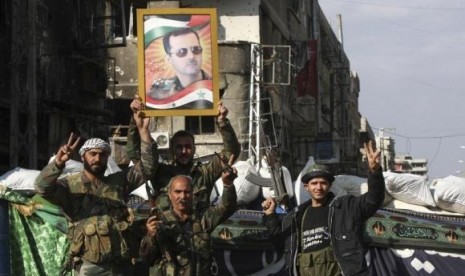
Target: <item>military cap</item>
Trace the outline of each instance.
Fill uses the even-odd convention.
[[[304,175],[302,176],[301,180],[303,183],[307,183],[312,179],[318,177],[322,177],[326,179],[331,183],[335,180],[334,176],[329,167],[325,165],[318,164],[314,164],[314,165],[309,167],[306,171]]]

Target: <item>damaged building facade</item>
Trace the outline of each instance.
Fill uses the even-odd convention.
[[[17,1],[0,1],[9,13],[4,13],[0,19],[0,35],[3,65],[2,70],[0,110],[2,132],[10,134],[0,139],[1,171],[18,166],[36,169],[42,167],[71,131],[76,132],[85,137],[110,137],[115,150],[115,158],[121,166],[128,162],[124,155],[124,130],[130,115],[129,104],[137,90],[137,32],[134,28],[137,8],[179,7],[184,8],[216,8],[218,16],[219,78],[221,100],[230,110],[229,117],[239,137],[242,147],[241,160],[252,158],[255,163],[259,163],[264,140],[275,150],[281,163],[296,177],[311,156],[317,161],[334,167],[337,173],[365,175],[361,151],[363,141],[375,138],[366,120],[361,117],[357,106],[360,89],[358,74],[350,70],[350,62],[343,49],[342,32],[337,36],[316,1],[309,0],[165,1],[52,1],[42,2],[21,0]],[[187,129],[196,135],[197,156],[202,157],[221,148],[221,137],[217,134],[213,116],[156,117],[151,127],[155,138],[160,137],[161,149],[168,160],[169,136],[180,129]]]

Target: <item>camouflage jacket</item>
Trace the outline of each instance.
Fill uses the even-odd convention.
[[[51,163],[44,168],[36,179],[35,186],[37,193],[62,208],[69,221],[68,235],[71,243],[71,255],[95,263],[107,262],[121,257],[128,258],[131,252],[129,243],[128,228],[133,220],[125,203],[126,198],[130,191],[143,184],[152,172],[153,166],[153,156],[150,150],[153,144],[141,143],[142,150],[141,161],[134,166],[123,171],[108,175],[92,181],[87,178],[83,172],[64,177],[59,179],[62,170],[56,167],[55,162]]]
[[[142,241],[140,255],[149,263],[155,267],[152,268],[156,275],[165,275],[169,276],[180,275],[197,275],[201,276],[208,275],[212,275],[212,251],[211,247],[210,236],[214,229],[232,215],[237,207],[237,197],[234,185],[225,189],[222,196],[222,201],[216,206],[212,206],[203,212],[195,211],[191,217],[184,222],[180,221],[175,213],[171,210],[163,211],[162,216],[163,226],[159,228],[157,235],[152,238],[146,235]]]
[[[197,209],[207,208],[210,204],[210,195],[215,182],[221,175],[223,167],[222,163],[219,157],[214,155],[208,163],[203,164],[199,162],[186,166],[182,166],[159,163],[155,163],[155,173],[151,178],[151,182],[158,194],[155,204],[159,208],[163,210],[168,210],[170,205],[166,188],[171,178],[177,175],[188,175],[192,177],[193,181],[195,205]],[[227,161],[233,153],[236,158],[240,155],[240,145],[236,135],[228,119],[218,124],[219,130],[223,140],[224,147],[221,153]],[[136,132],[132,131],[130,126],[128,133],[128,141],[127,146],[128,156],[137,156],[135,149],[139,139]],[[158,152],[154,153],[155,162],[158,160]]]

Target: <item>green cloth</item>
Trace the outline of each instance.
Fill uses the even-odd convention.
[[[21,276],[39,276],[60,275],[60,272],[67,258],[69,245],[66,235],[61,230],[57,228],[65,218],[59,214],[59,208],[38,197],[29,198],[8,188],[0,193],[0,198],[7,200],[9,203],[9,232],[10,254],[10,275]],[[34,203],[39,203],[43,206],[34,212],[31,216],[23,216],[12,204],[30,206]],[[50,211],[54,210],[56,213],[52,215]],[[39,213],[43,216],[49,216],[45,220]],[[72,275],[70,273],[63,275]]]

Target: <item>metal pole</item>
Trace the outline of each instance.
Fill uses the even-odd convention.
[[[8,203],[6,200],[0,199],[0,276],[6,276],[10,275],[10,265],[9,244],[9,220]]]

